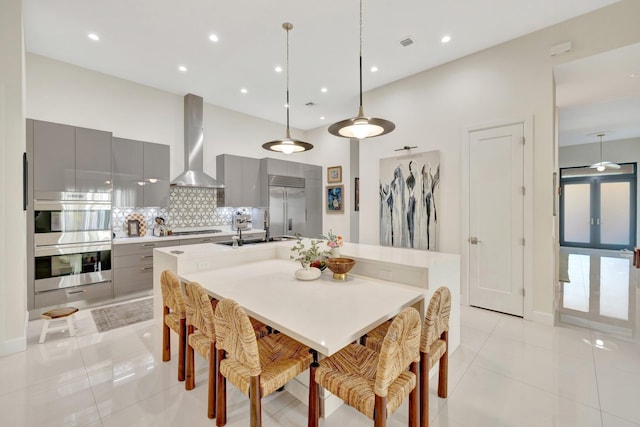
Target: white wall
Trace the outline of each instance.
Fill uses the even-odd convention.
[[[0,0],[0,105],[0,356],[26,349],[25,323],[26,317],[26,216],[22,208],[22,157],[26,149],[24,110],[24,50],[22,24],[22,4],[20,0]]]
[[[533,212],[528,212],[533,218],[533,273],[534,295],[525,298],[532,298],[533,311],[549,319],[552,312],[554,277],[554,244],[558,241],[554,234],[552,177],[555,155],[553,66],[640,41],[640,30],[636,17],[640,15],[640,1],[626,0],[611,6],[410,77],[365,94],[364,100],[365,114],[390,120],[396,123],[396,130],[388,135],[360,142],[360,242],[378,244],[378,205],[379,159],[395,155],[393,149],[408,145],[417,145],[415,152],[441,150],[440,251],[460,254],[465,236],[461,236],[460,196],[461,186],[461,138],[467,128],[496,122],[533,118],[533,162],[534,167]],[[566,41],[573,42],[573,52],[559,57],[549,58],[550,46]],[[328,145],[335,142],[323,128],[308,133],[311,137]],[[334,231],[340,225],[333,223]]]
[[[559,147],[559,168],[588,166],[592,164],[600,161],[600,143],[588,143],[576,145],[565,146]],[[626,139],[603,142],[603,160],[619,163],[635,163],[640,164],[640,138]],[[637,229],[636,243],[640,242],[640,215],[637,215]],[[637,192],[636,199],[640,202],[640,186],[636,185]]]
[[[173,94],[34,54],[26,54],[26,69],[27,117],[36,119],[110,131],[114,136],[171,145],[170,175],[172,179],[184,170],[183,119],[183,94]],[[317,155],[305,153],[289,156],[266,151],[260,147],[265,142],[285,136],[285,126],[208,104],[204,105],[204,171],[215,177],[216,171],[216,155],[226,153],[258,158],[271,157],[314,164],[318,164]],[[302,132],[292,128],[292,137],[302,137]]]

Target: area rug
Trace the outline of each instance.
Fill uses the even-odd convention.
[[[103,308],[95,309],[91,310],[94,321],[99,332],[103,332],[140,322],[153,319],[153,298],[146,298],[144,299],[120,304]]]

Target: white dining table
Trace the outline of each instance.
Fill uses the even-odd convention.
[[[202,285],[209,295],[217,299],[229,298],[234,300],[244,308],[249,315],[315,350],[322,356],[330,356],[397,314],[405,307],[414,306],[423,314],[425,293],[424,289],[351,274],[343,281],[334,280],[330,271],[326,269],[318,280],[302,281],[295,278],[294,273],[301,265],[293,261],[281,259],[269,259],[229,267],[179,274],[182,281],[197,282]]]

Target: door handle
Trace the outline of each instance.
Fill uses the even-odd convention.
[[[481,239],[480,241],[477,237],[470,237],[468,240],[470,244],[477,245],[479,243],[481,243]]]

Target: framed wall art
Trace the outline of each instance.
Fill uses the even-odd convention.
[[[357,177],[355,178],[354,189],[354,195],[355,193],[354,202],[354,211],[359,211],[359,177]]]
[[[440,151],[430,151],[407,156],[386,158],[380,160],[380,245],[389,246],[431,250],[438,250],[438,217],[442,215],[440,208]]]
[[[342,167],[340,166],[336,166],[332,167],[328,167],[327,170],[327,183],[341,183],[342,181]]]
[[[327,186],[325,191],[326,197],[326,213],[344,213],[344,199],[343,195],[344,191],[344,185],[336,185],[334,186]]]

